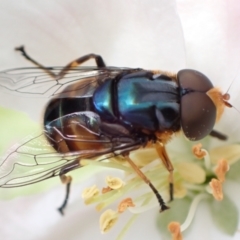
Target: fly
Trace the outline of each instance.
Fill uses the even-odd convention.
[[[0,187],[8,188],[22,186],[35,183],[58,175],[67,188],[66,195],[63,203],[59,210],[62,214],[68,200],[72,178],[67,174],[71,171],[81,167],[81,159],[95,159],[100,156],[105,156],[105,160],[118,155],[123,156],[136,172],[152,190],[156,196],[160,205],[160,212],[169,209],[158,191],[147,177],[142,173],[129,156],[129,152],[143,147],[148,148],[155,148],[164,165],[169,172],[170,200],[173,200],[173,166],[164,147],[175,134],[181,130],[190,141],[197,141],[209,135],[225,140],[226,136],[212,129],[216,121],[220,119],[225,106],[231,107],[228,94],[222,94],[218,89],[214,88],[210,80],[203,74],[195,70],[187,69],[182,70],[175,74],[163,71],[151,71],[142,69],[107,67],[101,56],[94,54],[89,54],[79,58],[62,68],[47,68],[32,59],[25,51],[24,47],[15,48],[21,52],[23,56],[37,66],[37,68],[25,68],[9,70],[0,72],[0,86],[15,93],[34,96],[46,97],[50,99],[46,107],[43,119],[43,130],[42,134],[24,142],[7,156],[0,164]],[[36,142],[42,148],[50,145],[56,153],[48,150],[40,154],[27,151],[23,147]],[[77,67],[90,59],[94,59],[97,67]],[[31,166],[23,163],[19,160],[24,155],[32,160]],[[16,164],[22,165],[22,172],[16,174]],[[40,70],[46,72],[40,74]]]

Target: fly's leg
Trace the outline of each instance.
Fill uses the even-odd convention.
[[[21,47],[16,47],[15,49],[16,51],[20,51],[22,54],[27,60],[31,62],[38,67],[44,71],[48,74],[53,78],[57,77],[55,76],[57,75],[53,72],[49,70],[50,69],[46,67],[36,61],[29,56],[26,52],[24,46],[19,46]]]
[[[62,216],[63,214],[64,216],[64,209],[66,208],[68,201],[70,193],[70,188],[72,180],[72,177],[70,176],[68,176],[64,174],[59,176],[61,177],[60,178],[63,184],[66,184],[66,192],[64,200],[62,204],[58,209],[58,210]]]
[[[68,153],[80,152],[86,150],[93,149],[100,150],[106,148],[104,144],[109,144],[99,141],[100,137],[96,134],[94,134],[85,127],[85,125],[82,125],[80,120],[78,116],[75,115],[70,117],[62,117],[61,119],[62,125],[61,129],[54,126],[52,129],[51,133],[47,134],[46,136],[48,140],[55,149],[58,152],[63,154]],[[68,202],[69,197],[70,193],[70,187],[72,179],[71,177],[66,175],[69,172],[75,169],[82,167],[81,162],[81,158],[87,158],[91,159],[94,154],[84,154],[80,156],[82,157],[77,157],[72,160],[61,169],[59,173],[60,178],[62,183],[66,185],[66,193],[62,205],[58,208],[59,212],[63,215],[65,209]],[[89,141],[81,141],[81,139],[86,139]],[[86,116],[82,118],[86,120]],[[79,138],[76,136],[82,136]]]
[[[160,205],[160,212],[163,212],[165,210],[169,209],[169,208],[165,203],[162,197],[158,191],[153,185],[151,182],[144,174],[135,164],[130,158],[128,154],[125,154],[124,156],[125,158],[131,166],[136,172],[139,176],[140,177],[142,178],[145,183],[149,185],[149,186],[152,190],[156,196],[158,201]]]
[[[159,142],[156,142],[155,148],[164,165],[169,172],[169,187],[170,197],[170,201],[172,201],[174,197],[173,198],[174,189],[173,172],[174,169],[172,164],[169,158],[165,148],[163,144]]]
[[[70,193],[70,188],[72,180],[72,177],[65,174],[70,171],[71,171],[79,166],[79,160],[75,160],[74,162],[68,165],[67,165],[63,168],[61,170],[59,175],[62,183],[65,184],[66,184],[66,192],[63,203],[62,204],[58,209],[58,211],[62,214],[60,215],[64,215],[64,209],[66,208],[68,201]]]
[[[211,137],[215,137],[219,139],[220,140],[226,141],[228,137],[224,134],[222,134],[222,133],[217,131],[213,129],[209,134]]]
[[[73,61],[66,65],[56,77],[58,78],[56,79],[61,79],[69,70],[74,68],[80,65],[89,60],[94,59],[96,63],[97,67],[101,68],[106,67],[105,63],[104,63],[103,59],[100,55],[92,54],[87,54]]]
[[[26,52],[24,46],[22,46],[15,48],[16,51],[20,51],[25,58],[44,71],[52,77],[57,80],[62,78],[69,70],[74,68],[78,66],[91,59],[94,59],[98,68],[106,67],[102,57],[100,55],[92,54],[88,54],[81,57],[73,61],[68,64],[57,74],[56,74],[53,72],[48,68],[39,63],[29,56]]]

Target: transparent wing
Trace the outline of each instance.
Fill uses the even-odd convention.
[[[127,69],[122,68],[110,67],[105,68],[89,67],[80,67],[71,69],[65,74],[63,78],[59,79],[55,79],[41,69],[39,68],[34,67],[30,68],[23,68],[6,70],[0,72],[0,88],[8,92],[10,92],[16,95],[32,96],[37,97],[56,97],[60,98],[69,97],[76,97],[76,93],[82,96],[91,95],[96,87],[103,81],[108,78],[116,76],[119,73]],[[51,67],[46,68],[56,74],[60,72],[64,68],[60,67]]]
[[[99,132],[100,129],[99,124],[101,124],[94,114],[94,113],[89,112],[87,113],[76,113],[54,120],[52,128],[50,125],[48,130],[34,136],[28,136],[19,144],[17,144],[10,148],[4,156],[0,158],[0,187],[17,187],[34,183],[59,175],[62,169],[67,167],[72,170],[81,167],[81,159],[95,159],[100,156],[105,156],[100,160],[106,159],[112,156],[120,154],[123,151],[129,151],[139,147],[141,143],[135,141],[130,137],[108,137],[103,132]],[[56,122],[64,122],[64,127],[58,128]],[[59,147],[59,153],[53,147]],[[75,134],[70,134],[73,129]],[[69,151],[70,145],[73,150]]]
[[[0,158],[0,187],[16,187],[34,183],[60,174],[62,170],[67,168],[72,170],[81,166],[79,161],[82,159],[94,159],[105,154],[107,158],[113,155],[118,154],[122,151],[129,149],[130,150],[140,146],[140,142],[137,142],[130,137],[121,126],[108,125],[101,123],[98,115],[91,112],[79,112],[55,119],[47,125],[48,129],[37,135],[29,136],[20,143],[10,148],[4,156]],[[82,67],[69,70],[65,76],[61,79],[53,78],[42,70],[38,68],[25,68],[8,70],[0,72],[0,88],[17,95],[21,95],[33,97],[58,98],[66,98],[85,97],[92,96],[95,89],[107,79],[113,77],[127,69],[110,67],[106,68]],[[64,68],[58,67],[48,68],[56,74]],[[115,131],[116,135],[112,136]]]

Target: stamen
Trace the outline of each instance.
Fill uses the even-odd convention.
[[[84,200],[89,199],[93,197],[98,195],[100,191],[99,190],[96,186],[97,185],[92,185],[94,186],[84,189],[84,191],[82,193],[82,197]]]
[[[181,240],[183,239],[180,228],[180,224],[177,222],[171,222],[168,226],[168,230],[171,232],[172,236],[172,240]]]
[[[197,144],[192,147],[192,151],[195,156],[199,159],[205,158],[203,157],[206,155],[206,151],[203,149],[202,148],[202,144],[200,143],[198,144]]]
[[[178,171],[178,172],[182,178],[184,180],[189,183],[200,184],[205,182],[206,176],[206,170],[197,164],[192,162],[180,162],[176,164],[176,168]]]
[[[105,189],[105,186],[102,190],[102,194],[112,191],[112,190],[109,186],[107,187]]]
[[[208,171],[209,170],[211,169],[211,163],[209,155],[207,150],[206,150],[202,148],[202,144],[200,143],[195,145],[194,145],[192,149],[193,154],[199,159],[205,158],[204,159],[204,161],[205,167]]]
[[[107,178],[106,176],[106,182],[109,188],[110,187],[112,189],[117,189],[121,188],[124,184],[124,183],[120,178],[108,176]]]
[[[220,181],[214,178],[213,178],[209,184],[213,192],[214,193],[212,193],[214,197],[217,201],[221,201],[223,199],[222,184]]]
[[[192,202],[186,219],[185,218],[185,222],[181,225],[181,232],[182,232],[187,229],[190,225],[192,221],[196,211],[197,207],[200,202],[201,201],[209,196],[206,194],[200,194],[198,195],[194,198]]]
[[[179,183],[175,183],[174,186],[174,198],[182,198],[186,196],[187,194],[187,190],[185,186],[184,186],[182,182],[177,182]]]
[[[123,200],[123,202],[122,200],[118,206],[118,213],[122,213],[129,207],[135,207],[135,205],[132,200],[131,198],[127,198]]]
[[[106,233],[107,232],[114,226],[118,219],[119,215],[118,213],[110,209],[107,210],[103,213],[102,214],[100,217],[100,222],[99,220],[100,225],[100,229],[102,233]]]
[[[224,159],[223,159],[219,161],[215,170],[215,172],[217,176],[219,181],[222,183],[225,181],[225,176],[227,172],[229,169],[229,167],[228,162]]]
[[[119,235],[118,236],[116,240],[120,240],[124,239],[124,237],[126,233],[137,218],[140,214],[139,213],[137,214],[133,214],[132,216],[126,224]],[[152,196],[150,197],[146,197],[143,203],[141,204],[146,205],[147,205],[152,198]]]
[[[121,240],[125,239],[124,237],[132,225],[136,220],[139,216],[139,214],[133,214],[132,216],[125,226],[120,233],[116,239],[117,240]]]

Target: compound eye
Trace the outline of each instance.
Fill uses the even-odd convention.
[[[216,118],[216,108],[214,104],[210,98],[204,93],[200,92],[192,92],[185,95],[181,97],[181,125],[184,133],[187,138],[192,141],[196,141],[201,139],[208,135],[212,130],[214,126]]]
[[[202,73],[195,70],[187,69],[185,69],[178,72],[177,77],[179,85],[182,89],[189,89],[200,92],[206,92],[212,88],[213,88],[213,86],[210,80],[203,74]]]
[[[185,69],[178,72],[177,77],[180,89],[181,97],[181,125],[184,133],[186,137],[190,140],[194,141],[199,140],[203,138],[209,134],[212,130],[214,126],[216,118],[216,107],[211,99],[206,94],[213,86],[210,80],[203,74],[195,70]]]

